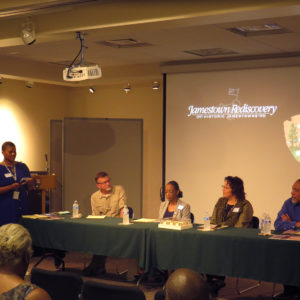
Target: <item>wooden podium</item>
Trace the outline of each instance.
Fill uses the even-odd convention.
[[[46,191],[50,189],[55,189],[56,187],[56,175],[54,174],[50,175],[34,175],[32,176],[35,180],[39,190],[41,190],[42,194],[42,214],[45,214],[46,212]]]

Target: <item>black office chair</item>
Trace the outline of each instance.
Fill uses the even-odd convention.
[[[261,286],[261,281],[259,281],[255,284],[251,286],[241,290],[239,286],[239,278],[237,278],[236,281],[236,290],[238,294],[241,294],[248,291],[258,287]],[[255,216],[253,216],[252,219],[251,224],[252,222],[252,228],[258,229],[259,227],[259,218]]]
[[[134,218],[134,212],[132,208],[133,207],[129,207],[128,205],[129,214],[129,218],[132,219]]]
[[[83,300],[93,300],[97,299],[114,300],[146,300],[145,296],[143,291],[136,287],[122,286],[113,285],[107,284],[101,282],[89,281],[85,281],[83,287]]]
[[[192,213],[190,213],[191,223],[194,224],[194,214]]]
[[[165,300],[165,291],[163,290],[159,290],[155,293],[154,300]]]
[[[51,271],[38,268],[33,268],[31,272],[31,282],[46,290],[53,300],[78,300],[78,298],[81,293],[83,282],[80,276],[76,274],[68,272],[58,271]]]
[[[49,258],[50,257],[54,259],[54,264],[57,269],[61,266],[61,268],[64,272],[65,268],[65,264],[64,260],[63,260],[66,254],[66,251],[62,250],[53,249],[47,248],[38,247],[34,246],[33,248],[34,252],[33,256],[40,256],[40,258],[35,264],[33,267],[37,267],[45,258]]]
[[[255,216],[253,216],[252,219],[252,228],[254,228],[258,229],[259,227],[259,218]]]

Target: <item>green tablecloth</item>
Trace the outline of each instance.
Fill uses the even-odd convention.
[[[73,251],[78,251],[117,257],[136,258],[140,266],[147,271],[153,268],[164,269],[175,269],[181,267],[191,268],[199,272],[253,279],[300,286],[300,242],[284,240],[272,240],[267,237],[259,236],[257,229],[244,229],[230,228],[209,232],[199,231],[195,228],[182,231],[159,229],[156,223],[137,223],[127,226],[120,226],[121,218],[106,218],[101,220],[83,219],[44,220],[23,218],[21,222],[31,233],[34,245],[42,247]]]
[[[32,237],[33,243],[36,246],[63,250],[84,252],[96,254],[100,254],[114,257],[135,258],[138,260],[139,266],[147,270],[149,269],[149,247],[150,231],[149,226],[141,223],[125,226],[117,225],[123,221],[119,218],[89,219],[82,218],[78,219],[72,219],[66,216],[64,219],[56,220],[49,220],[22,218],[20,223],[29,230]]]
[[[169,230],[157,229],[152,230],[150,243],[151,247],[151,256],[150,265],[162,269],[174,269],[182,267],[191,268],[199,272],[245,278],[250,278],[260,280],[300,286],[300,242],[283,240],[273,240],[263,236],[258,236],[258,229],[249,229],[227,228],[211,232],[202,232],[192,229],[178,232]]]

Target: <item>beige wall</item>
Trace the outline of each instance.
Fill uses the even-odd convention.
[[[159,190],[161,185],[162,163],[162,89],[155,91],[151,89],[151,82],[148,84],[144,84],[133,86],[132,91],[125,95],[121,85],[102,87],[96,87],[96,94],[90,94],[87,88],[76,88],[70,89],[69,99],[70,99],[68,111],[70,117],[113,118],[141,118],[144,120],[143,143],[143,217],[157,217],[160,202],[159,197]]]
[[[4,79],[0,87],[0,144],[7,140],[11,140],[16,143],[18,153],[17,160],[25,162],[31,170],[45,170],[45,153],[49,154],[49,145],[50,119],[62,119],[66,113],[68,98],[68,88],[43,84],[35,84],[33,88],[26,88],[24,81],[19,81]]]
[[[142,118],[144,122],[143,145],[143,217],[156,217],[159,205],[159,191],[161,183],[162,163],[162,90],[154,91],[151,87],[151,83],[133,86],[131,93],[125,94],[121,86],[95,87],[96,93],[91,95],[86,88],[78,88],[62,87],[44,84],[37,84],[31,89],[26,88],[24,82],[5,79],[0,88],[0,144],[6,140],[12,140],[17,144],[18,160],[25,161],[31,170],[45,170],[44,154],[49,152],[50,119],[62,119],[66,117],[116,118]]]

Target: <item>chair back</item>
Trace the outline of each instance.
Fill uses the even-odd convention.
[[[89,281],[85,281],[83,287],[83,300],[93,300],[97,299],[114,300],[146,300],[145,296],[142,290],[136,287],[122,286],[113,285],[107,284],[101,282]]]
[[[46,290],[53,300],[78,300],[82,288],[83,282],[80,276],[76,274],[68,272],[56,271],[51,271],[38,268],[33,268],[31,272],[31,282]]]
[[[255,216],[253,216],[252,219],[252,228],[257,228],[255,229],[259,228],[259,218]]]
[[[194,224],[194,214],[192,213],[190,213],[191,223]]]
[[[154,300],[164,300],[165,298],[165,291],[163,290],[159,290],[155,293]]]
[[[134,212],[132,208],[133,207],[129,207],[128,205],[129,217],[131,219],[135,218],[134,217]]]

